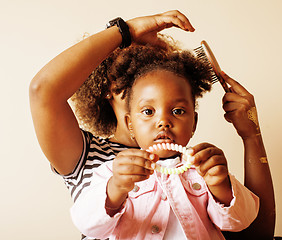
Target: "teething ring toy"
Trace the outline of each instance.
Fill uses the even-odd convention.
[[[179,152],[183,154],[186,158],[186,163],[179,167],[174,168],[170,168],[164,167],[158,164],[156,164],[156,166],[155,170],[164,174],[180,174],[188,170],[191,166],[192,165],[190,160],[191,156],[190,153],[191,153],[187,148],[177,144],[171,143],[160,143],[158,144],[154,144],[154,145],[149,147],[147,151],[149,152],[153,152],[159,150],[169,150]]]

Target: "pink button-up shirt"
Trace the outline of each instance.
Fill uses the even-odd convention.
[[[171,207],[178,219],[187,238],[188,239],[224,239],[221,230],[228,231],[241,231],[250,225],[257,215],[259,207],[259,198],[251,192],[236,180],[234,176],[230,175],[231,185],[232,183],[233,198],[229,206],[225,207],[221,204],[215,201],[212,195],[209,191],[203,179],[194,168],[192,168],[180,175],[167,175],[156,172],[147,180],[136,183],[135,187],[128,195],[123,207],[120,212],[111,217],[106,213],[105,206],[105,202],[107,197],[106,190],[107,183],[112,174],[112,162],[106,162],[95,170],[91,184],[80,196],[76,201],[71,209],[72,218],[74,223],[81,232],[88,237],[118,239],[134,239],[139,240],[158,239],[162,239],[166,230]]]

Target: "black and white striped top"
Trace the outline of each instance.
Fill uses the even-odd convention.
[[[126,150],[128,147],[124,145],[117,143],[112,142],[107,139],[100,138],[95,136],[89,132],[82,130],[82,132],[84,143],[84,147],[83,152],[77,165],[74,171],[70,174],[66,176],[63,176],[64,181],[70,192],[74,202],[80,196],[81,192],[85,189],[90,185],[94,169],[102,164],[107,161],[113,160],[118,153],[123,150]]]

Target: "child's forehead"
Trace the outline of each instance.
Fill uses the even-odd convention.
[[[135,80],[135,82],[133,86],[133,91],[135,91],[141,88],[144,88],[154,86],[159,86],[160,91],[166,89],[166,87],[171,87],[172,89],[170,90],[175,90],[179,88],[180,87],[191,88],[191,85],[189,79],[185,77],[171,71],[165,70],[156,70],[149,72]]]
[[[157,73],[148,74],[145,76],[138,79],[133,87],[133,98],[139,102],[141,101],[145,102],[152,101],[170,100],[174,102],[181,102],[179,101],[186,102],[193,102],[193,98],[189,81],[185,78],[170,72],[166,72],[162,71]]]

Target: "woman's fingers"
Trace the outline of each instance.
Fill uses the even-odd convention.
[[[167,16],[171,17],[168,19],[176,26],[184,30],[192,32],[196,30],[195,29],[192,25],[189,20],[184,14],[177,10],[173,10],[164,13],[160,15],[163,16]]]
[[[229,100],[224,101],[223,106],[224,111],[228,113],[228,112],[237,111],[241,111],[245,112],[251,108],[252,106],[250,102],[246,99],[242,98],[243,99],[237,99],[233,101],[227,101]]]
[[[157,32],[158,32],[164,29],[173,27],[177,27],[183,30],[192,32],[195,30],[186,16],[177,10],[172,10],[174,11],[169,11],[164,13],[148,16],[135,18],[127,21],[133,41],[140,42],[144,42],[144,36],[146,41],[151,41],[157,37]]]
[[[242,96],[247,96],[251,94],[238,82],[230,77],[224,72],[222,70],[221,75],[226,82],[231,86],[232,92],[234,92]]]

